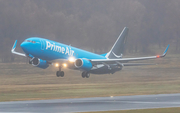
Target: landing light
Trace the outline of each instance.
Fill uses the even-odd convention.
[[[59,67],[59,64],[57,63],[56,62],[55,67]]]
[[[76,59],[73,57],[69,57],[68,61],[69,59],[69,62],[75,62]]]
[[[65,67],[67,67],[67,64],[65,63],[62,65]]]

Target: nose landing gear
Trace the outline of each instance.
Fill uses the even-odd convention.
[[[57,77],[64,77],[64,71],[57,71],[56,74]]]
[[[64,71],[61,71],[61,66],[59,66],[59,71],[56,72],[56,76],[59,77],[64,77]]]

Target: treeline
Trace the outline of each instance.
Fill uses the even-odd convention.
[[[46,38],[68,44],[70,44],[73,46],[86,49],[95,52],[101,53],[105,52],[110,49],[113,44],[121,31],[126,25],[130,30],[128,38],[128,42],[126,46],[126,52],[131,53],[147,53],[151,52],[149,47],[155,45],[159,48],[166,46],[170,43],[172,48],[173,52],[180,53],[180,31],[180,1],[178,0],[108,0],[0,0],[0,54],[1,62],[10,62],[14,61],[14,56],[10,52],[12,46],[15,40],[18,39],[18,45],[25,39],[30,37],[35,36]]]

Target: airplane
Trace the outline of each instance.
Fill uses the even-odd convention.
[[[132,61],[145,60],[161,58],[165,57],[169,46],[169,44],[162,55],[151,56],[147,57],[127,58],[123,58],[123,56],[124,46],[126,42],[129,29],[125,27],[117,39],[110,51],[106,53],[101,55],[90,52],[67,45],[60,43],[47,39],[36,37],[32,37],[27,39],[23,42],[22,42],[20,46],[24,52],[25,53],[20,53],[15,51],[17,40],[15,42],[12,48],[11,52],[14,54],[26,57],[30,58],[29,59],[29,64],[44,69],[48,68],[51,65],[58,67],[58,71],[56,72],[56,76],[59,77],[63,77],[64,75],[64,71],[62,71],[62,68],[66,67],[70,69],[76,70],[80,70],[82,73],[81,77],[85,78],[89,78],[91,73],[92,74],[113,74],[118,71],[123,70],[121,69],[125,66],[132,66],[147,65],[149,64],[128,63]]]

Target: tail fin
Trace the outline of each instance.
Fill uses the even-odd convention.
[[[126,27],[125,27],[121,33],[113,46],[109,52],[107,53],[106,58],[112,59],[116,59],[121,58],[124,50],[124,46],[126,42],[127,37],[129,29]]]

